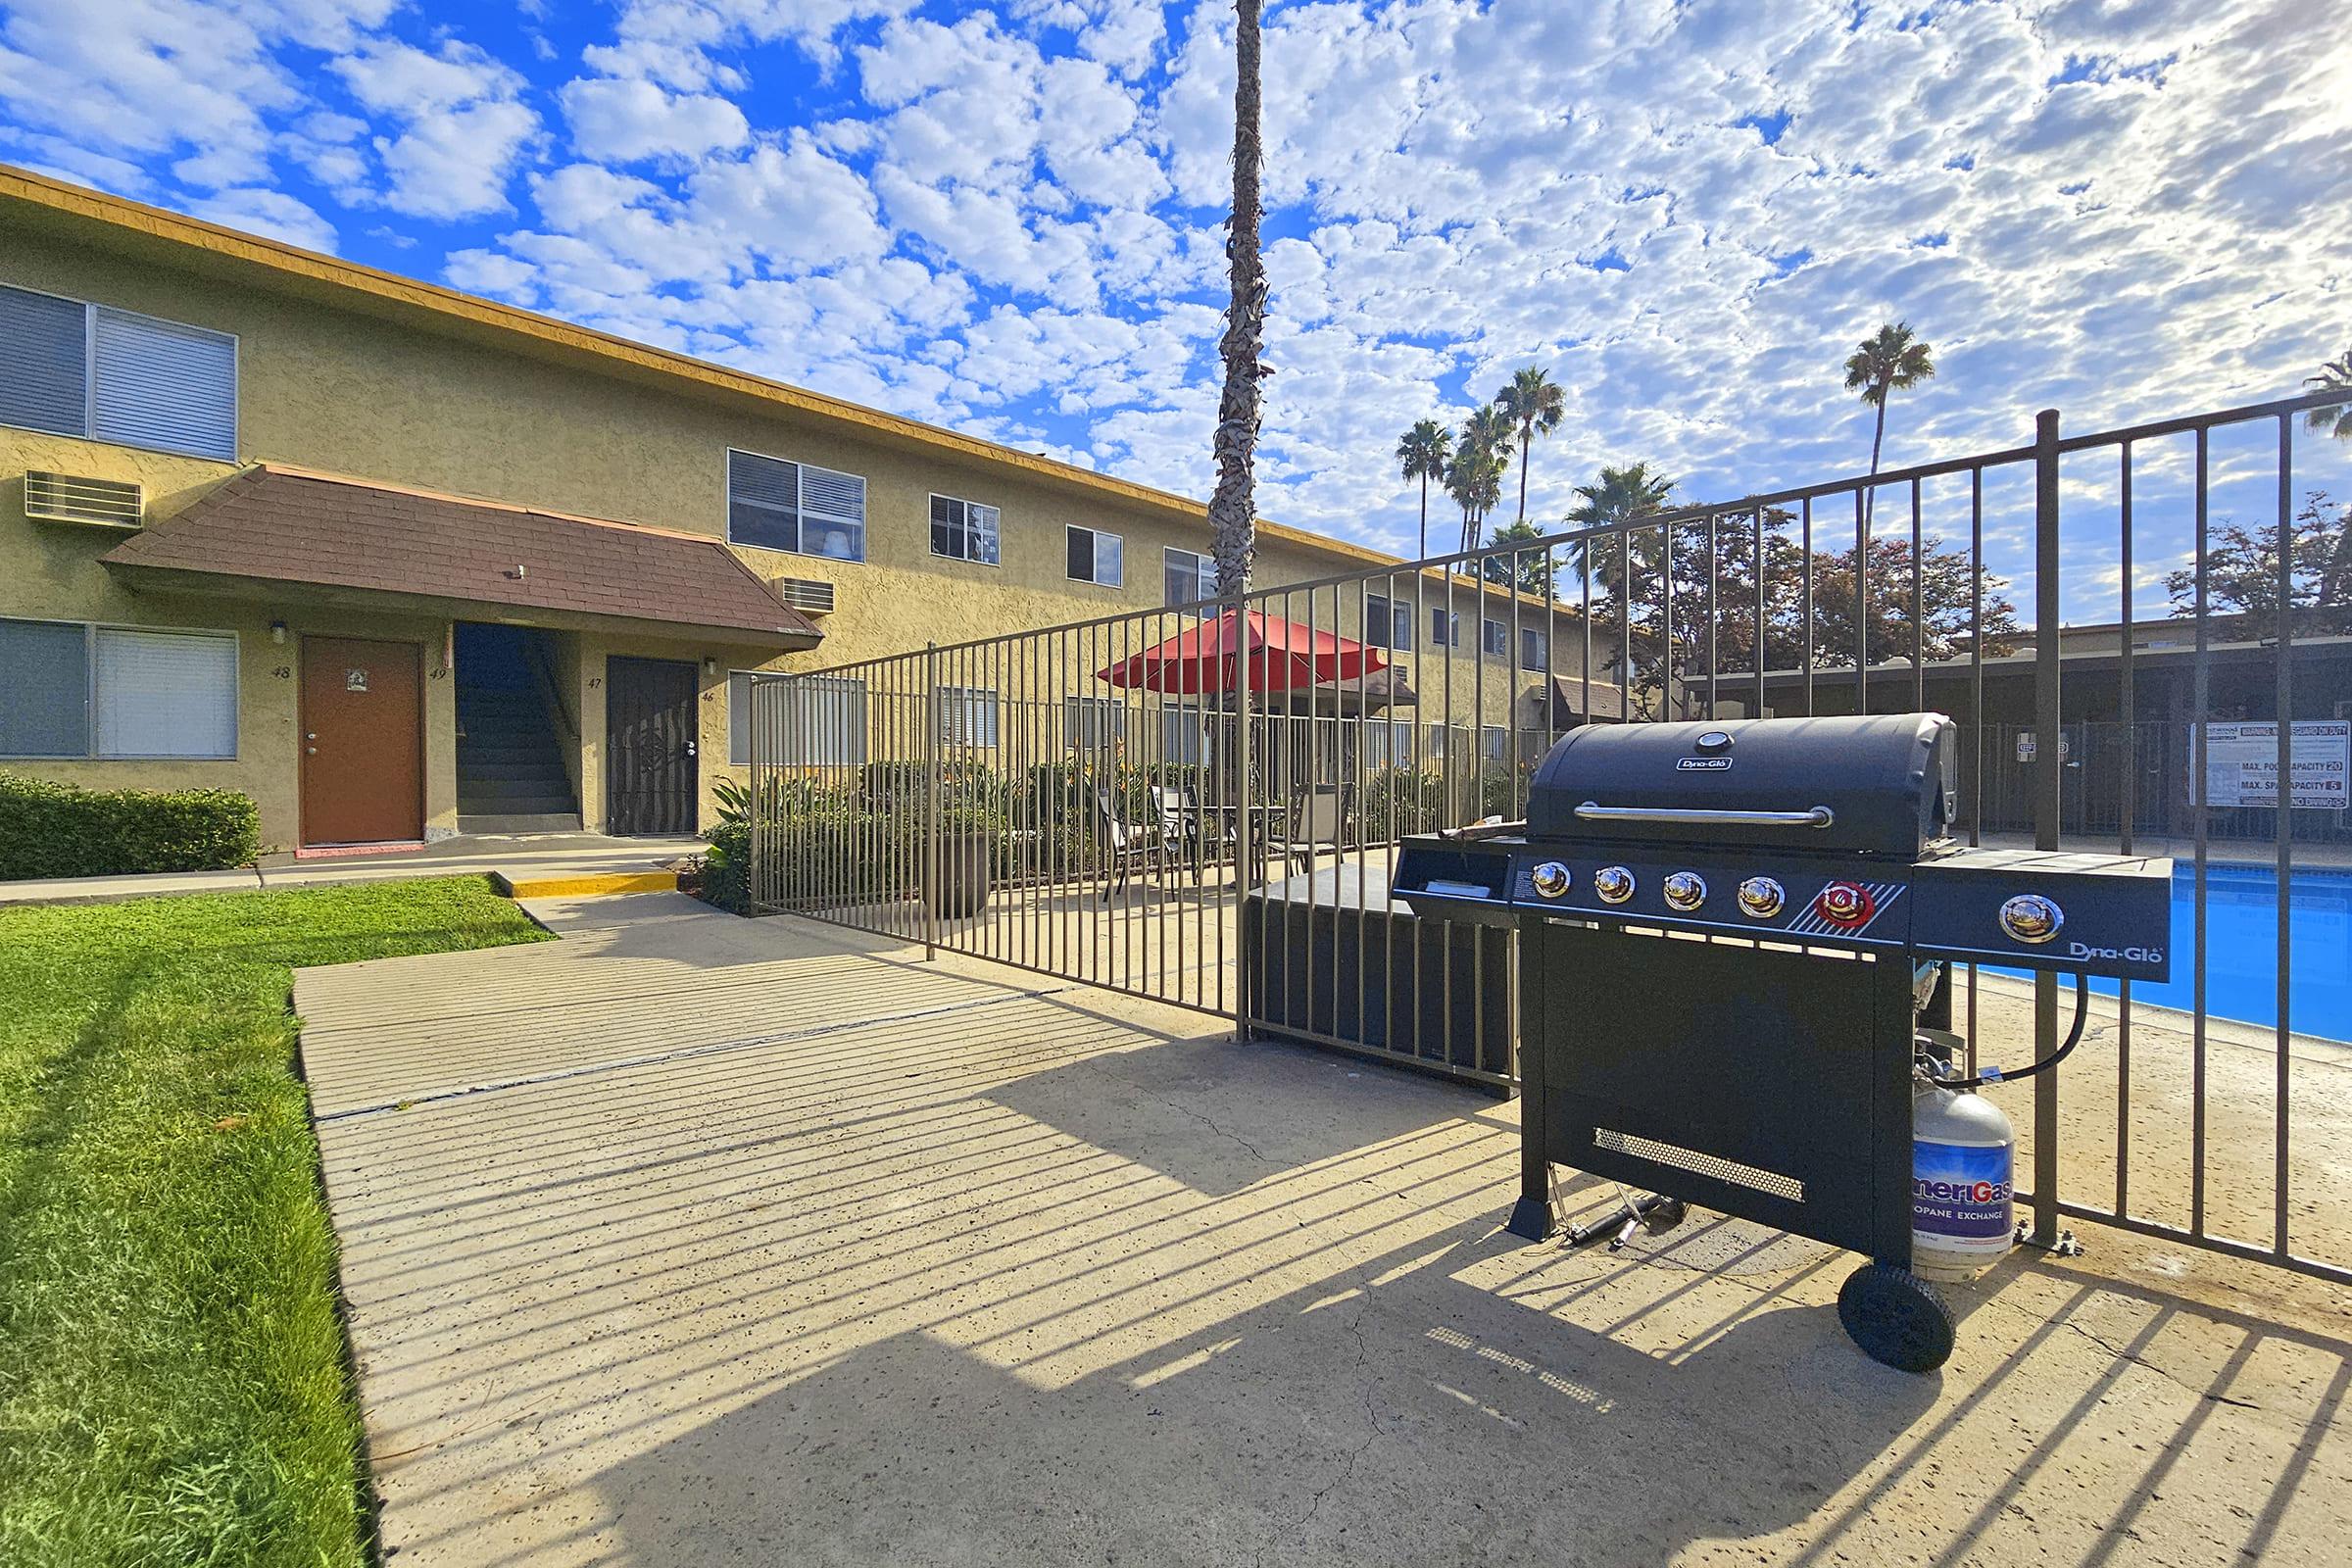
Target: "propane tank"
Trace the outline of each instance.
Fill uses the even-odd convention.
[[[1936,1087],[1923,1075],[1915,1079],[1912,1271],[1929,1279],[1961,1283],[2003,1256],[2012,1244],[2014,1227],[2012,1196],[2014,1137],[2010,1122],[2000,1109],[1978,1094]]]

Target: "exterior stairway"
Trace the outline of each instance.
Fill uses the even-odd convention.
[[[562,751],[540,696],[528,688],[462,687],[458,696],[458,745],[459,831],[467,835],[581,831],[582,820]]]

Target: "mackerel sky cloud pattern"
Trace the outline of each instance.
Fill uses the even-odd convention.
[[[1529,514],[1551,524],[1598,464],[1645,459],[1710,498],[1856,470],[1867,462],[1867,412],[1838,385],[1843,354],[1882,319],[1906,318],[1938,348],[1938,375],[1893,408],[1890,465],[2020,442],[2044,405],[2078,428],[2286,394],[2352,335],[2352,10],[2292,0],[2014,0],[1888,5],[1805,0],[1413,0],[1267,7],[1269,381],[1260,504],[1266,514],[1393,549],[1411,546],[1415,499],[1391,473],[1396,434],[1425,415],[1457,419],[1522,364],[1544,364],[1568,391],[1566,422],[1535,455]],[[884,0],[652,0],[494,8],[426,0],[0,0],[0,159],[1186,492],[1209,489],[1231,78],[1230,6],[1122,0],[1008,0],[983,7]]]

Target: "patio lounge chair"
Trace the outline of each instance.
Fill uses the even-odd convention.
[[[1097,786],[1092,792],[1096,832],[1103,868],[1110,873],[1102,885],[1102,900],[1106,905],[1114,892],[1124,888],[1139,866],[1150,874],[1167,863],[1164,831],[1159,823],[1134,822],[1123,817],[1108,786]]]
[[[1350,802],[1348,785],[1315,785],[1295,799],[1287,823],[1278,827],[1269,848],[1283,857],[1286,874],[1297,860],[1303,858],[1311,874],[1319,852],[1327,848],[1335,855],[1342,849]]]

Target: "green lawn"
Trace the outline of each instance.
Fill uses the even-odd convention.
[[[0,910],[0,1564],[364,1564],[358,1415],[346,1370],[335,1295],[335,1248],[318,1188],[318,1153],[294,1061],[295,1024],[288,1007],[292,967],[539,940],[544,934],[478,878],[445,879]]]

